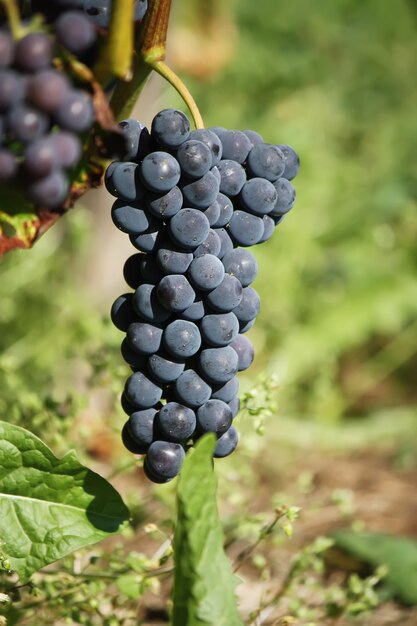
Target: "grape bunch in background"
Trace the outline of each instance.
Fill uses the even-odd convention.
[[[127,259],[124,269],[125,281],[135,291],[121,295],[113,305],[111,315],[115,326],[126,334],[121,347],[123,357],[133,371],[126,383],[122,399],[123,409],[129,416],[122,433],[123,442],[132,453],[145,454],[144,467],[147,477],[156,482],[168,482],[180,472],[186,449],[205,433],[215,433],[218,439],[214,457],[226,457],[237,447],[238,435],[232,422],[239,409],[237,373],[250,367],[254,356],[252,344],[245,334],[253,325],[260,308],[259,296],[251,286],[258,269],[256,259],[247,247],[267,241],[294,203],[295,191],[290,181],[298,172],[299,158],[290,146],[268,144],[254,131],[227,130],[220,127],[190,131],[188,118],[181,111],[166,109],[155,115],[150,132],[138,121],[131,119],[120,123],[128,144],[126,161],[111,163],[106,174],[106,187],[117,199],[112,208],[112,219],[118,228],[129,235],[131,243],[139,252]]]
[[[70,52],[80,58],[89,65],[95,61],[95,47],[100,36],[105,36],[110,23],[114,2],[110,0],[32,0],[30,7],[31,14],[39,13],[52,25],[60,44]],[[146,13],[148,6],[148,0],[135,0],[133,20],[136,24],[142,21]]]
[[[33,204],[46,208],[54,208],[60,206],[68,196],[70,183],[69,176],[71,169],[79,161],[82,151],[82,137],[92,126],[95,115],[92,99],[89,93],[73,84],[69,76],[58,70],[52,63],[56,52],[54,39],[45,33],[32,32],[15,42],[5,29],[0,29],[0,181],[22,189]]]

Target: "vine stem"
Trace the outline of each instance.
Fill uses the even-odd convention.
[[[22,30],[20,15],[19,10],[15,1],[16,0],[0,0],[0,2],[4,5],[7,15],[8,21],[12,35],[14,39],[18,39],[21,37],[23,29]]]
[[[172,85],[179,94],[187,106],[192,116],[196,128],[200,129],[204,128],[204,123],[197,105],[191,93],[183,82],[175,72],[163,61],[157,61],[150,64],[153,70],[159,74]]]

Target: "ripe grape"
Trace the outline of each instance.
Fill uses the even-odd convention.
[[[258,270],[258,266],[257,261],[253,254],[247,250],[241,249],[235,249],[225,256],[222,260],[226,272],[236,277],[240,282],[243,287],[250,285],[256,277]]]
[[[219,258],[211,254],[206,254],[196,258],[192,261],[188,271],[188,275],[193,286],[204,291],[210,291],[219,286],[223,279],[225,274],[224,266]]]
[[[173,109],[164,109],[155,116],[152,123],[151,134],[162,147],[171,148],[178,148],[181,144],[187,140],[190,132],[190,125],[186,116],[180,111]]]
[[[201,353],[199,359],[199,363],[200,369],[203,375],[209,382],[218,383],[223,383],[227,382],[237,374],[238,360],[237,353],[229,346],[224,347],[204,349]]]
[[[110,316],[113,323],[119,330],[126,332],[128,328],[133,322],[137,321],[137,317],[133,308],[132,302],[133,298],[131,293],[127,293],[118,297],[114,302],[111,308]]]
[[[284,156],[285,163],[285,167],[284,171],[281,176],[288,180],[292,180],[297,174],[299,170],[300,162],[298,155],[292,147],[284,144],[279,144],[276,146],[280,149]]]
[[[218,234],[214,229],[210,229],[206,239],[193,251],[194,258],[196,258],[207,254],[211,254],[218,257],[221,249],[221,243],[220,238]]]
[[[181,169],[183,175],[193,179],[198,179],[205,175],[209,171],[212,166],[212,156],[210,148],[202,142],[197,140],[188,140],[180,146],[177,152],[177,159],[180,165]]]
[[[182,359],[186,359],[197,353],[201,345],[201,336],[198,327],[193,322],[178,319],[168,324],[164,331],[163,338],[164,346],[169,353],[176,358]]]
[[[241,164],[245,163],[252,146],[250,140],[242,131],[234,130],[228,130],[223,133],[221,139],[223,150],[223,159],[229,159]]]
[[[278,147],[273,145],[263,143],[254,146],[248,156],[248,168],[252,176],[264,178],[272,182],[281,177],[285,169],[285,159],[284,155]]]
[[[61,205],[64,201],[68,194],[69,188],[69,182],[64,173],[60,170],[55,170],[46,176],[41,178],[38,180],[29,184],[27,188],[27,194],[34,204],[40,206],[47,208],[55,208]]]
[[[153,382],[141,372],[135,372],[127,379],[124,392],[127,401],[135,407],[139,409],[148,409],[155,406],[161,398],[162,394],[162,387]]]
[[[161,344],[163,330],[155,324],[140,322],[132,322],[127,329],[127,339],[130,346],[140,354],[145,355],[149,355],[158,352]]]
[[[207,315],[202,319],[201,326],[201,333],[204,341],[211,346],[220,347],[229,345],[239,333],[239,321],[232,311],[228,313]]]
[[[238,371],[242,371],[248,369],[252,363],[254,358],[254,349],[252,344],[248,338],[243,335],[239,334],[231,343],[231,347],[235,350],[238,356]]]
[[[207,238],[210,228],[209,222],[203,213],[197,209],[187,208],[183,208],[175,215],[170,220],[168,228],[172,240],[180,246],[187,250],[192,250],[198,247]]]
[[[189,140],[197,140],[203,142],[210,149],[212,161],[211,164],[212,167],[217,165],[220,161],[222,157],[223,150],[221,142],[219,138],[212,130],[208,129],[198,129],[192,131],[189,136]]]
[[[111,214],[113,222],[118,229],[125,233],[136,235],[144,233],[151,227],[154,222],[154,220],[139,206],[122,199],[117,199],[112,207]]]
[[[219,436],[223,434],[230,428],[232,421],[232,412],[228,404],[220,400],[214,399],[209,400],[197,410],[197,421],[198,429],[203,433],[211,432]]]
[[[241,210],[235,210],[229,223],[229,232],[232,239],[235,243],[241,246],[249,246],[254,245],[259,242],[263,235],[264,229],[263,223],[260,217]]]
[[[70,88],[70,83],[64,74],[53,69],[48,68],[38,72],[29,78],[27,89],[27,98],[31,103],[43,112],[49,114],[55,112],[63,103]]]
[[[144,284],[139,285],[134,294],[132,300],[132,305],[137,314],[143,319],[150,322],[155,322],[159,323],[167,320],[171,317],[171,313],[161,305],[157,297],[155,285],[143,283]]]
[[[28,72],[35,72],[45,68],[52,63],[52,40],[45,34],[37,32],[32,32],[27,35],[18,41],[15,48],[14,59],[15,65],[21,70]]]
[[[205,209],[211,205],[215,201],[219,191],[219,182],[213,171],[209,171],[197,180],[189,182],[182,186],[182,192],[186,206],[194,207],[200,209]]]
[[[162,193],[170,191],[179,182],[181,170],[177,160],[171,155],[165,152],[159,151],[148,154],[142,161],[140,170],[142,181],[149,190],[156,193]]]
[[[219,286],[214,289],[206,295],[206,301],[214,310],[227,313],[234,310],[238,306],[242,299],[243,295],[243,290],[241,282],[236,277],[229,274],[225,274],[223,279]]]
[[[71,89],[67,93],[61,106],[56,110],[55,117],[57,123],[63,129],[77,133],[81,133],[89,129],[92,125],[94,121],[94,111],[90,96],[84,91],[77,89]]]
[[[212,392],[211,388],[198,374],[194,369],[187,369],[177,378],[175,385],[175,393],[179,400],[188,406],[196,408],[206,403],[210,398]]]
[[[185,366],[185,362],[174,358],[163,351],[161,351],[150,356],[147,362],[147,366],[152,378],[165,384],[175,382],[181,375]]]
[[[166,193],[155,194],[150,192],[146,193],[146,206],[150,213],[156,217],[162,219],[167,219],[173,217],[182,208],[183,202],[183,197],[180,189],[176,186],[175,186]]]
[[[159,248],[156,253],[156,260],[159,266],[165,274],[185,274],[193,259],[193,254],[184,251],[180,251],[174,244],[166,243]]]
[[[229,456],[236,448],[238,444],[238,434],[236,429],[233,425],[218,439],[214,453],[214,458],[223,458]]]
[[[145,460],[145,466],[148,470],[151,478],[157,481],[165,481],[170,480],[176,476],[180,472],[185,456],[184,450],[180,444],[162,441],[154,441],[149,448]]]
[[[160,303],[168,310],[177,313],[181,312],[188,308],[195,301],[195,293],[187,279],[182,275],[167,275],[162,278],[157,288],[157,293]]]
[[[240,194],[240,199],[243,207],[252,214],[262,216],[271,212],[275,205],[278,197],[276,188],[271,182],[263,178],[252,178],[245,183]]]
[[[230,197],[233,197],[238,195],[242,189],[246,181],[246,174],[244,168],[238,163],[232,160],[221,160],[217,166],[221,176],[220,187],[220,192]]]
[[[80,55],[89,49],[95,43],[96,35],[93,24],[81,11],[66,11],[60,15],[55,23],[55,33],[60,44],[70,52],[76,55]]]
[[[127,422],[127,428],[133,440],[138,444],[144,447],[145,452],[153,441],[155,437],[155,417],[158,412],[154,407],[133,412]]]
[[[169,441],[178,442],[189,439],[194,433],[196,426],[196,417],[194,411],[188,407],[175,402],[169,402],[160,409],[157,418],[157,424],[161,435]]]

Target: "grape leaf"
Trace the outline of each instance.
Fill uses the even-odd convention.
[[[216,495],[217,487],[212,458],[216,440],[212,434],[200,440],[195,449],[186,459],[179,481],[178,490],[178,518],[174,543],[175,575],[173,597],[173,604],[172,626],[205,626],[244,626],[238,613],[235,595],[235,590],[238,580],[232,572],[230,563],[223,549],[223,533],[217,509]]]
[[[21,581],[25,582],[35,571],[73,551],[96,542],[117,531],[121,530],[128,518],[128,511],[117,491],[102,477],[80,464],[74,452],[70,451],[61,459],[56,458],[52,452],[41,440],[25,429],[0,421],[0,547],[3,555],[9,559],[12,569],[18,573]]]
[[[407,538],[385,534],[373,533],[356,533],[348,531],[338,531],[332,535],[335,541],[335,545],[344,551],[353,555],[361,561],[375,566],[386,565],[388,569],[387,575],[384,579],[384,585],[390,589],[394,595],[407,605],[417,605],[417,542]]]

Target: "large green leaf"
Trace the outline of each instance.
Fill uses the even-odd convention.
[[[223,533],[218,514],[216,498],[217,483],[213,469],[212,457],[215,444],[215,437],[211,435],[202,439],[197,445],[195,450],[186,460],[179,480],[178,491],[178,520],[176,529],[174,550],[175,564],[175,576],[173,598],[174,603],[172,621],[173,626],[244,626],[238,613],[235,595],[235,590],[238,580],[232,573],[231,566],[223,548]]]
[[[387,565],[388,572],[384,582],[394,595],[405,603],[411,605],[417,604],[417,542],[398,536],[374,533],[355,533],[348,531],[340,531],[333,534],[337,546],[361,560],[374,566]]]
[[[35,571],[73,551],[96,542],[121,529],[128,518],[128,510],[116,490],[104,479],[79,463],[74,452],[68,453],[59,460],[43,442],[27,430],[0,421],[0,535],[1,549],[22,581],[26,581]]]

